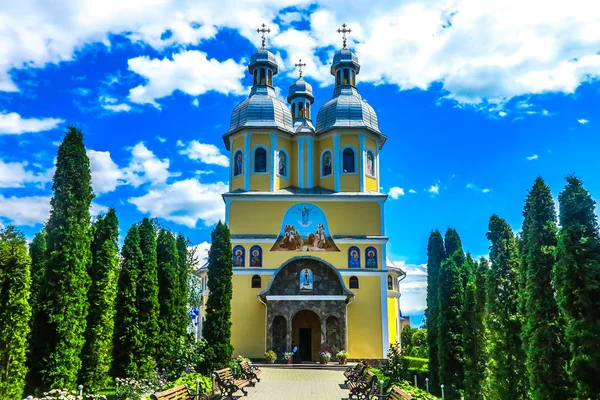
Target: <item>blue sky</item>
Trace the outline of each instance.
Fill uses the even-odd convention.
[[[65,1],[61,8],[34,2],[13,2],[0,8],[0,223],[15,223],[31,239],[48,217],[54,156],[67,124],[75,124],[83,130],[91,162],[96,197],[91,211],[96,213],[114,205],[118,211],[122,237],[130,226],[145,216],[158,217],[165,226],[188,236],[205,250],[212,225],[224,215],[220,195],[228,186],[228,158],[221,137],[228,127],[231,110],[246,97],[251,80],[245,69],[248,59],[261,41],[255,30],[263,21],[273,30],[267,45],[279,58],[280,73],[273,80],[283,98],[297,74],[292,65],[302,57],[305,78],[313,84],[316,109],[332,96],[333,78],[328,71],[332,55],[342,44],[336,29],[344,21],[350,26],[349,46],[358,53],[361,71],[357,77],[359,92],[377,111],[381,130],[389,137],[380,159],[382,191],[391,195],[386,208],[389,256],[410,274],[402,284],[404,313],[419,321],[425,305],[426,243],[430,229],[456,227],[466,248],[475,256],[487,255],[486,225],[491,213],[500,214],[518,231],[525,194],[536,177],[541,174],[557,196],[568,173],[580,176],[594,197],[599,195],[600,6],[583,0],[553,6],[538,0],[495,2],[459,1],[357,1],[353,2],[288,0],[284,2],[250,1],[107,1],[100,3],[91,1]]]

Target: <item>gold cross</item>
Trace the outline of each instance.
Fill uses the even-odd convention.
[[[346,29],[347,25],[344,23],[343,22],[342,27],[343,28],[336,30],[343,35],[343,48],[346,48],[347,41],[346,34],[351,32],[351,29]]]
[[[299,62],[293,65],[296,67],[299,67],[299,77],[302,78],[302,67],[307,65],[305,64],[307,63],[302,63],[302,61],[303,60],[299,59]]]
[[[257,29],[257,33],[262,33],[261,37],[262,39],[262,49],[265,49],[266,38],[265,33],[270,33],[270,29],[266,28],[266,25],[263,23],[261,26],[261,28]]]

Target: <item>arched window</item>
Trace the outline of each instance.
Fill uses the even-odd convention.
[[[284,177],[288,177],[287,157],[287,153],[283,150],[279,150],[278,155],[278,175]]]
[[[243,153],[240,149],[235,152],[234,158],[233,175],[235,177],[240,175],[243,174]]]
[[[352,70],[351,73],[351,82],[352,86],[355,86],[355,75],[356,75],[354,70]]]
[[[254,288],[261,288],[262,286],[261,281],[261,277],[258,275],[254,275],[252,278],[251,283],[251,287]]]
[[[260,83],[261,85],[265,85],[266,83],[265,70],[266,69],[262,68],[260,70]]]
[[[330,176],[332,173],[332,156],[331,151],[327,150],[322,155],[321,165],[322,171],[322,175],[323,177]]]
[[[371,268],[376,269],[377,267],[377,249],[374,247],[368,247],[365,249],[366,261],[366,268]]]
[[[308,120],[310,117],[310,103],[306,103],[305,116]]]
[[[254,74],[253,72],[254,78],[254,85],[256,86],[258,83],[258,70],[254,70]]]
[[[359,268],[361,267],[360,262],[360,250],[357,246],[353,246],[348,249],[348,267],[351,268]]]
[[[236,267],[241,268],[245,267],[245,250],[243,246],[238,246],[233,247],[233,267]]]
[[[336,76],[336,86],[340,86],[341,84],[341,70],[338,70]]]
[[[350,81],[349,83],[349,71],[348,69],[344,69],[344,85],[349,85]]]
[[[267,154],[265,149],[261,147],[260,147],[255,150],[254,157],[254,172],[261,173],[266,172],[267,170]]]
[[[296,106],[295,108],[296,104],[294,103],[293,102],[291,108],[292,114],[292,118],[296,118]]]
[[[354,173],[355,171],[355,157],[354,150],[350,148],[347,148],[343,150],[343,172],[346,173]]]
[[[252,246],[250,250],[250,267],[257,268],[263,267],[262,266],[262,249],[261,247],[256,245],[257,246]]]
[[[299,103],[298,104],[298,117],[300,118],[304,118],[304,110],[303,105],[305,104],[301,102]]]
[[[359,281],[358,277],[354,276],[351,276],[349,280],[349,288],[352,289],[359,289]]]
[[[272,76],[273,78],[272,70],[268,70],[268,85],[272,86]]]
[[[389,276],[388,274],[387,281],[388,290],[393,290],[393,280],[390,274]]]
[[[366,171],[367,175],[374,177],[375,177],[375,161],[374,157],[373,152],[369,150],[367,153]]]

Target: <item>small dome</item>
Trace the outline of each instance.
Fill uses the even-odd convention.
[[[356,88],[349,86],[338,86],[334,92],[334,98],[330,100],[321,107],[318,113],[316,127],[317,133],[320,134],[335,128],[365,128],[380,134],[378,123],[378,118],[373,108],[361,98]]]
[[[282,130],[292,134],[294,130],[291,113],[287,105],[276,97],[274,89],[266,86],[256,86],[252,90],[248,99],[243,101],[237,105],[231,115],[230,126],[226,136],[239,130],[247,128],[273,128]]]
[[[297,81],[292,84],[289,89],[289,93],[287,99],[288,102],[291,102],[292,99],[298,96],[301,96],[309,98],[312,104],[314,101],[312,86],[301,77]]]
[[[275,56],[269,50],[261,48],[259,49],[251,56],[250,63],[248,67],[250,74],[252,74],[255,68],[259,66],[263,66],[266,65],[273,69],[273,75],[276,75],[278,72],[278,67]]]
[[[331,74],[335,75],[337,70],[341,67],[349,67],[355,70],[357,75],[360,71],[360,66],[358,62],[358,58],[356,54],[347,48],[344,48],[335,54],[333,59],[333,63],[331,67]]]

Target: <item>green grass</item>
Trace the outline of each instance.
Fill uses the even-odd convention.
[[[114,400],[115,396],[115,392],[116,388],[114,386],[103,389],[96,394],[101,394],[106,395],[108,400]]]

